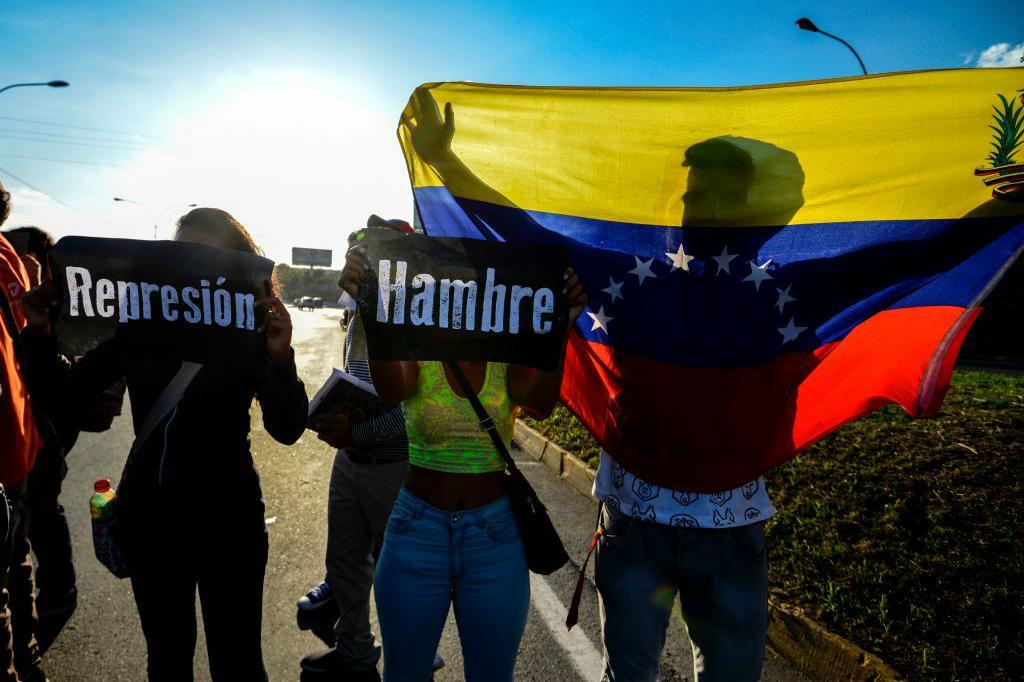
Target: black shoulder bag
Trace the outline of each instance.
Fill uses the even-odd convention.
[[[466,377],[456,362],[446,362],[464,394],[471,404],[479,420],[479,427],[489,434],[496,448],[505,461],[507,469],[507,489],[522,540],[529,570],[540,575],[548,575],[562,567],[568,560],[568,556],[544,506],[528,481],[518,468],[496,429],[495,423],[472,390]]]

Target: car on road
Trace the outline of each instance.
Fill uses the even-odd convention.
[[[296,305],[301,310],[312,310],[316,307],[314,304],[314,298],[309,296],[302,296],[298,301]]]

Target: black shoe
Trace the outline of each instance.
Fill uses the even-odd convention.
[[[335,626],[340,614],[336,605],[315,611],[305,611],[297,610],[297,626],[300,631],[310,631],[327,647],[333,648],[336,644],[336,637]]]
[[[328,605],[334,601],[333,591],[328,582],[324,580],[313,588],[297,601],[297,606],[300,611],[314,611]]]
[[[331,680],[343,680],[347,682],[380,682],[380,677],[376,668],[365,670],[355,670],[349,667],[342,659],[336,648],[332,648],[320,652],[308,655],[301,660],[300,665],[303,672],[303,679],[314,679],[309,675],[329,675]]]

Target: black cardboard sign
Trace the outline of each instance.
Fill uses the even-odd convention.
[[[55,329],[60,349],[70,355],[82,355],[115,335],[128,353],[169,357],[204,363],[259,367],[266,359],[265,338],[258,330],[264,313],[254,302],[266,296],[265,282],[271,278],[274,262],[255,255],[193,243],[80,237],[65,237],[58,242],[51,254],[54,283],[60,293],[60,307]]]
[[[563,247],[548,244],[540,245],[411,235],[385,230],[368,230],[359,234],[359,243],[365,245],[371,269],[360,295],[359,307],[366,331],[369,356],[378,360],[482,360],[523,365],[552,371],[557,365],[567,327],[568,310],[562,290],[568,257]]]

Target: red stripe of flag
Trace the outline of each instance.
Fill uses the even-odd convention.
[[[931,416],[939,410],[961,345],[980,308],[969,311],[957,306],[929,306],[888,310],[876,314],[852,330],[843,340],[828,344],[808,353],[786,353],[763,365],[733,368],[690,367],[653,360],[587,341],[574,332],[570,337],[561,399],[606,449],[630,472],[656,484],[678,490],[712,492],[734,488],[758,477],[844,424],[891,402],[899,404],[913,417]]]

